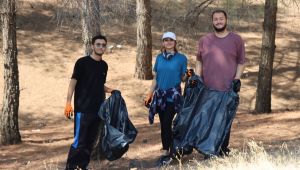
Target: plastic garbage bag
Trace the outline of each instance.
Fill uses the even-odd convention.
[[[98,114],[104,123],[101,136],[99,141],[101,145],[100,150],[100,155],[104,156],[107,160],[111,161],[116,160],[122,157],[122,155],[126,153],[129,147],[129,144],[133,142],[137,135],[137,130],[129,119],[127,110],[125,102],[122,97],[120,92],[114,92],[108,99],[103,102],[98,113]]]
[[[195,75],[190,78],[185,87],[185,91],[182,109],[180,113],[176,117],[174,121],[173,134],[173,142],[171,150],[171,154],[176,154],[180,156],[185,154],[189,154],[192,152],[193,148],[207,156],[218,155],[226,135],[230,130],[231,125],[236,113],[237,107],[239,103],[239,95],[232,89],[227,92],[218,91],[209,89],[203,84],[202,79],[198,76]]]

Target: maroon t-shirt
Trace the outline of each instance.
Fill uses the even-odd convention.
[[[197,60],[201,61],[203,70],[202,71],[202,77],[206,86],[212,89],[223,91],[228,91],[231,87],[231,83],[235,76],[238,64],[245,64],[245,51],[244,42],[240,36],[232,32],[231,32],[225,37],[221,38],[217,37],[214,33],[210,33],[200,38],[198,50],[197,55]]]

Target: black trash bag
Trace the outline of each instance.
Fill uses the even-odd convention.
[[[103,120],[104,124],[101,136],[99,141],[101,145],[100,150],[100,155],[103,155],[107,160],[111,161],[116,160],[122,157],[122,155],[126,153],[129,147],[129,144],[133,142],[137,135],[137,130],[129,119],[127,110],[125,102],[122,97],[120,92],[115,92],[106,100],[102,104],[98,113],[99,117]]]
[[[223,92],[209,89],[205,87],[202,80],[199,76],[195,75],[190,78],[186,85],[182,109],[180,113],[176,117],[174,121],[173,134],[173,142],[171,150],[171,154],[174,156],[179,156],[192,153],[193,148],[194,148],[201,153],[208,156],[215,155],[217,156],[225,139],[226,134],[230,131],[230,127],[235,116],[238,104],[239,104],[239,97],[237,93],[231,89],[229,92]]]

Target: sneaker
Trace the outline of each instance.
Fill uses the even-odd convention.
[[[161,156],[168,156],[169,155],[169,151],[167,150],[161,150]]]
[[[228,157],[231,150],[228,148],[224,148],[220,150],[219,155],[221,157]]]
[[[161,156],[157,162],[157,166],[159,167],[168,166],[173,160],[173,158],[169,156]]]

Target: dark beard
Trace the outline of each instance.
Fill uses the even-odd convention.
[[[104,54],[102,53],[97,53],[95,50],[94,52],[95,54],[101,56]]]
[[[222,32],[226,29],[227,25],[226,23],[224,26],[225,27],[219,28],[218,28],[213,25],[214,30],[217,32]]]

